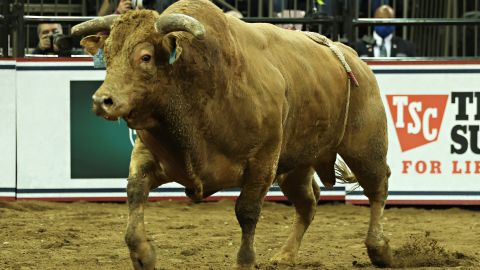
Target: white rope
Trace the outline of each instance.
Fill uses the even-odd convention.
[[[322,45],[329,47],[332,51],[337,57],[343,66],[347,74],[349,79],[353,81],[354,84],[358,87],[359,85],[351,69],[346,60],[344,55],[340,49],[329,39],[327,37],[320,34],[318,33],[305,31],[301,33],[303,33],[308,37],[314,41]]]

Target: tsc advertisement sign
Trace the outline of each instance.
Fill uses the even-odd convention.
[[[392,171],[389,183],[389,203],[468,204],[478,202],[480,198],[480,152],[478,140],[479,136],[479,104],[477,100],[480,95],[475,89],[480,81],[478,66],[467,69],[460,65],[435,65],[385,65],[373,66],[384,100],[389,128],[389,147],[388,162]],[[347,195],[347,200],[358,202],[366,200],[359,190]]]
[[[387,95],[388,103],[393,120],[400,146],[403,152],[437,141],[441,126],[445,109],[449,96],[447,95]],[[474,154],[480,154],[480,149],[478,143],[478,135],[479,127],[478,123],[469,123],[469,119],[480,120],[480,116],[477,111],[470,115],[467,112],[467,99],[472,100],[477,93],[471,92],[451,92],[450,104],[454,107],[455,124],[450,131],[450,155],[460,157],[470,151]],[[480,160],[463,160],[453,159],[448,163],[443,163],[439,160],[422,161],[402,160],[402,173],[406,174],[411,170],[415,170],[416,173],[422,174],[426,173],[433,174],[451,173],[452,174],[480,174]],[[475,103],[472,105],[479,109]]]

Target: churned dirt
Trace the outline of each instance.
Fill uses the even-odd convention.
[[[0,269],[131,269],[128,251],[123,239],[127,216],[127,206],[123,203],[61,203],[28,201],[0,202]],[[157,269],[233,269],[240,238],[240,230],[234,214],[234,201],[225,201],[194,204],[190,202],[161,201],[148,203],[145,220],[149,237],[156,249],[157,257]],[[270,264],[269,260],[285,240],[292,222],[293,207],[283,204],[266,202],[257,228],[256,243],[258,269],[374,269],[368,259],[363,242],[367,231],[369,210],[365,207],[337,204],[319,205],[315,220],[306,235],[295,266],[279,266]],[[384,227],[393,247],[398,266],[413,269],[480,269],[480,211],[456,208],[440,209],[390,208],[385,211]]]

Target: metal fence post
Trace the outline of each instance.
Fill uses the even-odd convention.
[[[359,1],[355,0],[347,0],[345,1],[344,10],[344,34],[345,34],[349,44],[353,44],[356,40],[355,30],[356,30],[354,23],[354,20],[357,19],[358,15],[357,9],[358,7],[357,2]]]
[[[2,56],[4,57],[8,57],[9,55],[9,43],[8,45],[9,39],[9,22],[10,18],[9,9],[9,2],[11,1],[6,0],[2,2],[1,11],[2,18],[1,23],[2,25],[0,29],[0,37],[2,52]]]
[[[341,20],[341,15],[338,14],[338,1],[331,1],[330,10],[330,14],[331,14],[334,21],[332,24],[332,34],[331,39],[335,41],[339,41],[340,37],[339,36],[339,32]]]
[[[12,20],[11,20],[13,32],[12,34],[13,48],[13,57],[25,57],[25,34],[24,11],[24,0],[16,0],[13,5],[12,14]]]

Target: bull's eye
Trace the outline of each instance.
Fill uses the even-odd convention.
[[[151,55],[147,54],[146,54],[141,57],[142,61],[146,63],[150,61],[151,59]]]

